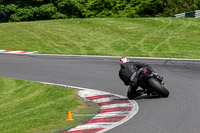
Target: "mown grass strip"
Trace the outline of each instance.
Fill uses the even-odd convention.
[[[63,131],[87,121],[94,116],[73,116],[74,121],[64,121],[67,119],[68,111],[72,111],[72,115],[79,114],[93,114],[97,113],[98,109],[99,109],[97,105],[93,103],[85,101],[77,96],[77,90],[58,87],[46,85],[40,83],[15,79],[0,78],[0,133],[9,133],[13,132],[18,133],[31,132],[29,133],[38,132],[59,132]]]
[[[170,57],[183,58],[200,58],[199,50],[200,52],[200,19],[192,18],[94,18],[90,19],[71,19],[61,20],[39,21],[31,22],[9,23],[4,23],[0,24],[0,49],[13,50],[36,51],[46,54],[90,55],[99,55],[122,56],[130,56],[153,57],[165,57],[172,58]]]

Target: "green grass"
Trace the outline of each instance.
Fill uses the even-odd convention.
[[[0,49],[13,50],[23,50],[38,51],[44,54],[62,54],[85,55],[99,55],[122,56],[130,56],[153,57],[161,57],[192,58],[200,58],[200,19],[194,18],[94,18],[90,19],[72,19],[60,20],[40,21],[30,22],[8,23],[0,23]]]
[[[88,113],[86,114],[96,113],[99,109],[97,105],[93,103],[84,101],[79,99],[77,95],[77,90],[45,85],[40,83],[20,80],[14,79],[0,78],[0,133],[24,133],[53,132],[58,132],[63,131],[80,124],[87,121],[90,117],[82,117],[84,116],[79,117],[73,116],[74,121],[65,121],[68,115],[68,111],[71,110],[73,115],[76,114],[83,114]]]

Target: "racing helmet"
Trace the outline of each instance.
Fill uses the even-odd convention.
[[[126,57],[121,57],[120,59],[120,63],[125,63],[129,62],[129,59]]]

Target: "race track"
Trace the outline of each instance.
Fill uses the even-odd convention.
[[[139,61],[146,62],[152,66],[160,75],[164,76],[165,87],[171,92],[169,98],[157,98],[141,97],[136,100],[139,105],[139,112],[129,121],[107,132],[110,133],[198,133],[200,129],[200,65],[200,61],[181,61],[159,60],[137,60]],[[57,83],[101,90],[126,96],[127,87],[123,85],[122,81],[118,78],[119,64],[119,60],[115,58],[81,57],[77,57],[45,55],[12,55],[0,54],[0,77],[5,77],[22,79],[36,81]]]

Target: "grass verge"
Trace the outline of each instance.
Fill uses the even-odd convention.
[[[74,121],[64,121],[67,119],[68,111],[72,111],[72,114],[93,114],[97,113],[98,109],[99,109],[97,105],[91,102],[89,102],[79,98],[77,95],[77,90],[58,87],[46,85],[36,82],[26,81],[15,79],[0,78],[0,133],[9,133],[13,132],[17,133],[30,132],[28,133],[49,132],[59,132],[67,130],[70,128],[80,124],[89,120],[92,116],[83,116],[79,117],[73,116]]]
[[[94,18],[90,19],[72,19],[60,20],[40,21],[30,22],[8,23],[0,23],[0,49],[13,50],[23,50],[38,51],[44,54],[56,54],[89,55],[131,56],[152,57],[165,57],[172,58],[170,57],[183,58],[200,58],[200,24],[200,19],[196,18]]]

